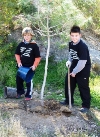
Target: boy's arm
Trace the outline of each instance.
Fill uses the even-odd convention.
[[[35,45],[35,60],[32,67],[33,72],[37,67],[41,59],[39,48],[36,43]]]
[[[20,58],[20,55],[16,54],[15,53],[16,62],[17,60],[18,67],[22,66]]]
[[[15,57],[18,64],[21,63],[20,56],[21,55],[15,54]]]
[[[76,74],[75,75],[79,72],[84,68],[87,61],[88,60],[79,60],[76,66],[73,70],[72,73]]]
[[[33,64],[32,69],[34,71],[38,65],[41,59],[41,57],[37,57],[39,58],[35,58],[35,60]]]
[[[37,59],[36,57],[33,65],[36,67],[37,67],[41,59],[41,57],[38,57]]]

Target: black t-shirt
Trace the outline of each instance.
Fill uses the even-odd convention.
[[[40,53],[39,48],[36,43],[32,43],[26,44],[23,42],[19,43],[19,44],[16,49],[15,54],[20,55],[20,59],[21,59],[22,66],[28,67],[32,66],[35,60],[35,58],[36,58],[40,57]]]
[[[85,76],[89,76],[90,72],[91,64],[89,52],[87,45],[81,40],[80,41],[78,44],[74,45],[73,46],[73,42],[69,42],[69,54],[71,58],[72,62],[71,69],[72,72],[73,70],[76,66],[79,60],[87,60],[85,67],[78,73],[76,74],[78,75]]]

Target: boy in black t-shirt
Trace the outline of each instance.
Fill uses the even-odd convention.
[[[33,40],[32,42],[32,36],[34,35],[33,30],[29,27],[27,27],[22,30],[23,41],[20,43],[19,44],[16,49],[15,53],[15,57],[17,62],[18,67],[24,66],[22,67],[28,67],[32,68],[32,69],[34,72],[39,63],[41,58],[40,55],[39,47],[37,45]],[[15,98],[20,98],[21,96],[21,95],[25,93],[23,85],[24,80],[17,75],[16,76],[17,92],[17,97]],[[32,79],[30,82],[26,83],[27,91],[25,95],[25,100],[29,100],[31,99],[32,89]]]
[[[82,108],[79,110],[84,113],[85,113],[89,110],[90,106],[90,102],[91,98],[90,94],[89,81],[90,72],[91,64],[90,60],[89,51],[87,46],[81,39],[81,35],[80,28],[77,26],[73,26],[71,29],[70,34],[71,42],[69,42],[69,58],[67,62],[66,61],[66,66],[69,67],[70,67],[70,78],[71,94],[71,100],[72,106],[74,103],[74,99],[73,97],[75,88],[77,83],[80,93],[80,94],[82,101]],[[68,73],[66,74],[65,83],[65,100],[61,102],[60,103],[64,105],[68,105],[69,104],[68,87]]]

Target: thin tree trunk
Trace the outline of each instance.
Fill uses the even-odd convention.
[[[43,99],[44,91],[45,86],[46,82],[47,75],[48,65],[48,60],[50,48],[50,36],[48,36],[48,47],[47,51],[46,58],[45,70],[43,83],[41,91],[41,99]]]
[[[44,91],[44,87],[45,89],[47,75],[48,65],[48,61],[50,49],[50,39],[49,26],[49,16],[47,14],[47,34],[48,42],[48,46],[47,50],[46,59],[45,70],[43,83],[41,91],[41,99],[43,99]],[[49,11],[49,3],[48,5],[48,13]],[[47,1],[48,3],[48,0]]]

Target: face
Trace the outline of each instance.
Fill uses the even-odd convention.
[[[24,34],[24,39],[26,42],[30,42],[32,38],[32,35],[28,33]]]
[[[71,32],[70,37],[74,44],[75,42],[75,44],[78,43],[79,39],[80,41],[81,35],[80,33],[75,33]]]

